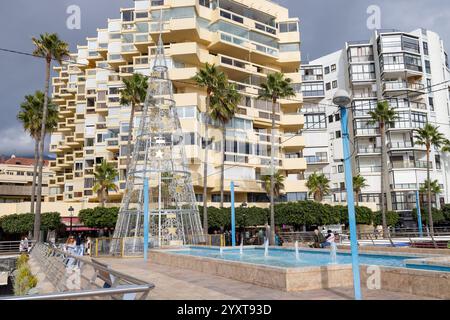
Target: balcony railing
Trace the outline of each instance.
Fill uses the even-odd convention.
[[[320,156],[306,156],[304,157],[308,165],[309,164],[327,163],[328,163],[328,157]]]
[[[377,147],[372,146],[368,147],[359,147],[357,148],[358,154],[368,154],[381,153],[381,147]]]
[[[427,167],[427,162],[425,161],[421,161],[418,160],[414,161],[409,161],[397,162],[395,161],[390,163],[390,169],[408,169],[412,168],[417,169],[426,169]],[[430,168],[434,167],[433,166],[432,162],[430,162]]]
[[[383,84],[383,89],[384,91],[391,90],[404,90],[423,91],[424,89],[424,85],[420,83],[409,82],[403,81],[388,81]]]
[[[370,166],[368,167],[358,167],[357,169],[358,173],[377,173],[381,172],[381,166]]]
[[[323,79],[323,75],[302,75],[302,80],[305,81],[322,81]]]

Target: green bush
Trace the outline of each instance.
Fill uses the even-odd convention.
[[[13,288],[15,296],[22,296],[28,293],[30,289],[36,287],[38,281],[36,276],[32,274],[31,270],[27,262],[22,261],[16,271],[16,274],[14,278],[14,284]]]
[[[386,213],[386,217],[387,225],[390,226],[396,226],[398,223],[400,219],[399,214],[395,212],[391,211],[387,211]],[[378,212],[374,212],[373,218],[373,222],[374,226],[382,225],[382,216],[381,211],[376,211]]]
[[[97,207],[93,209],[88,209],[80,210],[79,215],[80,220],[86,227],[95,228],[115,228],[118,216],[119,208],[117,207],[109,208]]]
[[[360,225],[371,225],[373,221],[373,211],[369,208],[362,206],[355,206],[355,211],[356,223]],[[339,211],[340,215],[340,223],[343,224],[347,225],[349,224],[348,217],[348,207],[346,206],[339,205],[334,207]]]
[[[435,208],[432,208],[432,213],[433,223],[434,225],[438,225],[446,221],[444,214],[442,210],[439,210]],[[428,225],[429,223],[429,219],[428,210],[427,206],[423,207],[421,205],[421,214],[422,222]],[[412,213],[415,220],[416,222],[417,220],[417,210],[418,209],[414,208]]]
[[[441,210],[446,221],[446,222],[450,223],[450,204],[446,204],[441,207]]]
[[[0,226],[5,233],[12,234],[24,234],[34,230],[34,219],[35,215],[30,213],[26,213],[24,214],[14,214],[5,216],[0,219]],[[61,222],[60,214],[56,212],[50,212],[41,214],[41,230],[45,231],[52,230],[56,230],[60,226]]]

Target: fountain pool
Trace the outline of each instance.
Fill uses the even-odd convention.
[[[286,248],[270,248],[266,257],[267,249],[264,247],[249,247],[244,249],[242,255],[239,248],[224,248],[226,249],[198,247],[193,246],[185,249],[175,250],[169,250],[173,254],[210,258],[231,261],[276,267],[289,268],[309,267],[318,266],[326,266],[334,263],[334,258],[329,249],[304,250],[298,249],[302,259],[296,259],[296,254],[295,250]],[[408,267],[404,260],[419,258],[415,256],[403,256],[372,254],[359,254],[360,264],[399,267]],[[351,264],[351,253],[336,252],[335,264],[340,265]]]

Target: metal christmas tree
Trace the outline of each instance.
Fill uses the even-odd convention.
[[[123,251],[128,255],[139,254],[143,253],[144,225],[144,178],[149,180],[149,237],[150,247],[157,247],[186,244],[196,244],[204,241],[202,233],[202,228],[191,177],[186,158],[182,131],[173,96],[173,88],[172,83],[168,78],[168,69],[162,40],[160,36],[153,68],[151,74],[145,103],[134,143],[132,158],[128,168],[126,188],[121,205],[111,248],[112,253]]]

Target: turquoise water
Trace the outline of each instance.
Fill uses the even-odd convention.
[[[319,266],[326,266],[331,264],[330,252],[326,251],[307,251],[299,250],[299,261],[295,257],[295,251],[291,249],[269,249],[269,257],[264,257],[264,248],[244,248],[244,253],[241,257],[239,248],[233,249],[224,249],[221,257],[219,248],[206,248],[192,247],[188,249],[170,251],[172,253],[182,255],[187,255],[220,259],[228,261],[232,261],[287,268]],[[414,256],[394,256],[382,255],[360,254],[359,259],[360,264],[400,267],[406,267],[405,260],[410,259],[419,258]],[[351,253],[337,253],[337,264],[351,264]]]

